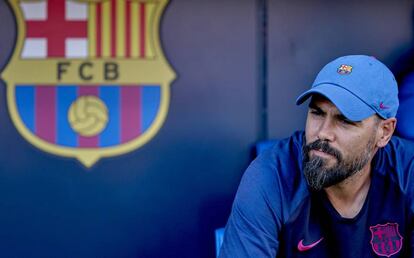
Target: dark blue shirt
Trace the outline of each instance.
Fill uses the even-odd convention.
[[[317,258],[332,257],[338,258],[353,257],[414,257],[414,169],[413,165],[414,151],[414,144],[394,136],[385,148],[379,149],[372,162],[371,185],[361,211],[352,219],[342,217],[334,208],[323,191],[317,193],[309,191],[302,170],[302,156],[303,132],[297,132],[289,138],[277,142],[275,146],[258,157],[249,167],[242,178],[225,231],[224,240],[219,257],[313,257]]]

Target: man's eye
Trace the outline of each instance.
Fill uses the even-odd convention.
[[[341,122],[345,124],[352,125],[356,124],[352,121],[347,119],[341,119]]]
[[[311,114],[319,116],[324,114],[322,113],[324,112],[318,111],[320,110],[315,110],[311,109],[310,112]]]

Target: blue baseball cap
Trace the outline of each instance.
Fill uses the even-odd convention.
[[[318,94],[322,95],[332,102],[346,118],[352,121],[361,121],[377,113],[382,119],[387,119],[396,116],[399,104],[398,97],[398,88],[397,83],[391,71],[382,63],[375,58],[370,56],[360,55],[350,55],[338,58],[324,66],[317,76],[311,88],[299,96],[296,101],[297,106],[301,104],[314,94]]]

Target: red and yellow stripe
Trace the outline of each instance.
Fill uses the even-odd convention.
[[[153,46],[150,40],[149,33],[151,29],[153,14],[155,10],[155,3],[121,0],[111,0],[99,3],[89,3],[88,27],[89,51],[91,57],[122,58],[150,58],[154,56]]]

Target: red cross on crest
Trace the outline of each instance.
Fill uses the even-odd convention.
[[[87,20],[68,20],[65,15],[65,0],[54,0],[46,2],[46,20],[26,20],[27,32],[27,38],[45,38],[47,42],[47,57],[65,57],[65,42],[67,38],[87,38]]]

